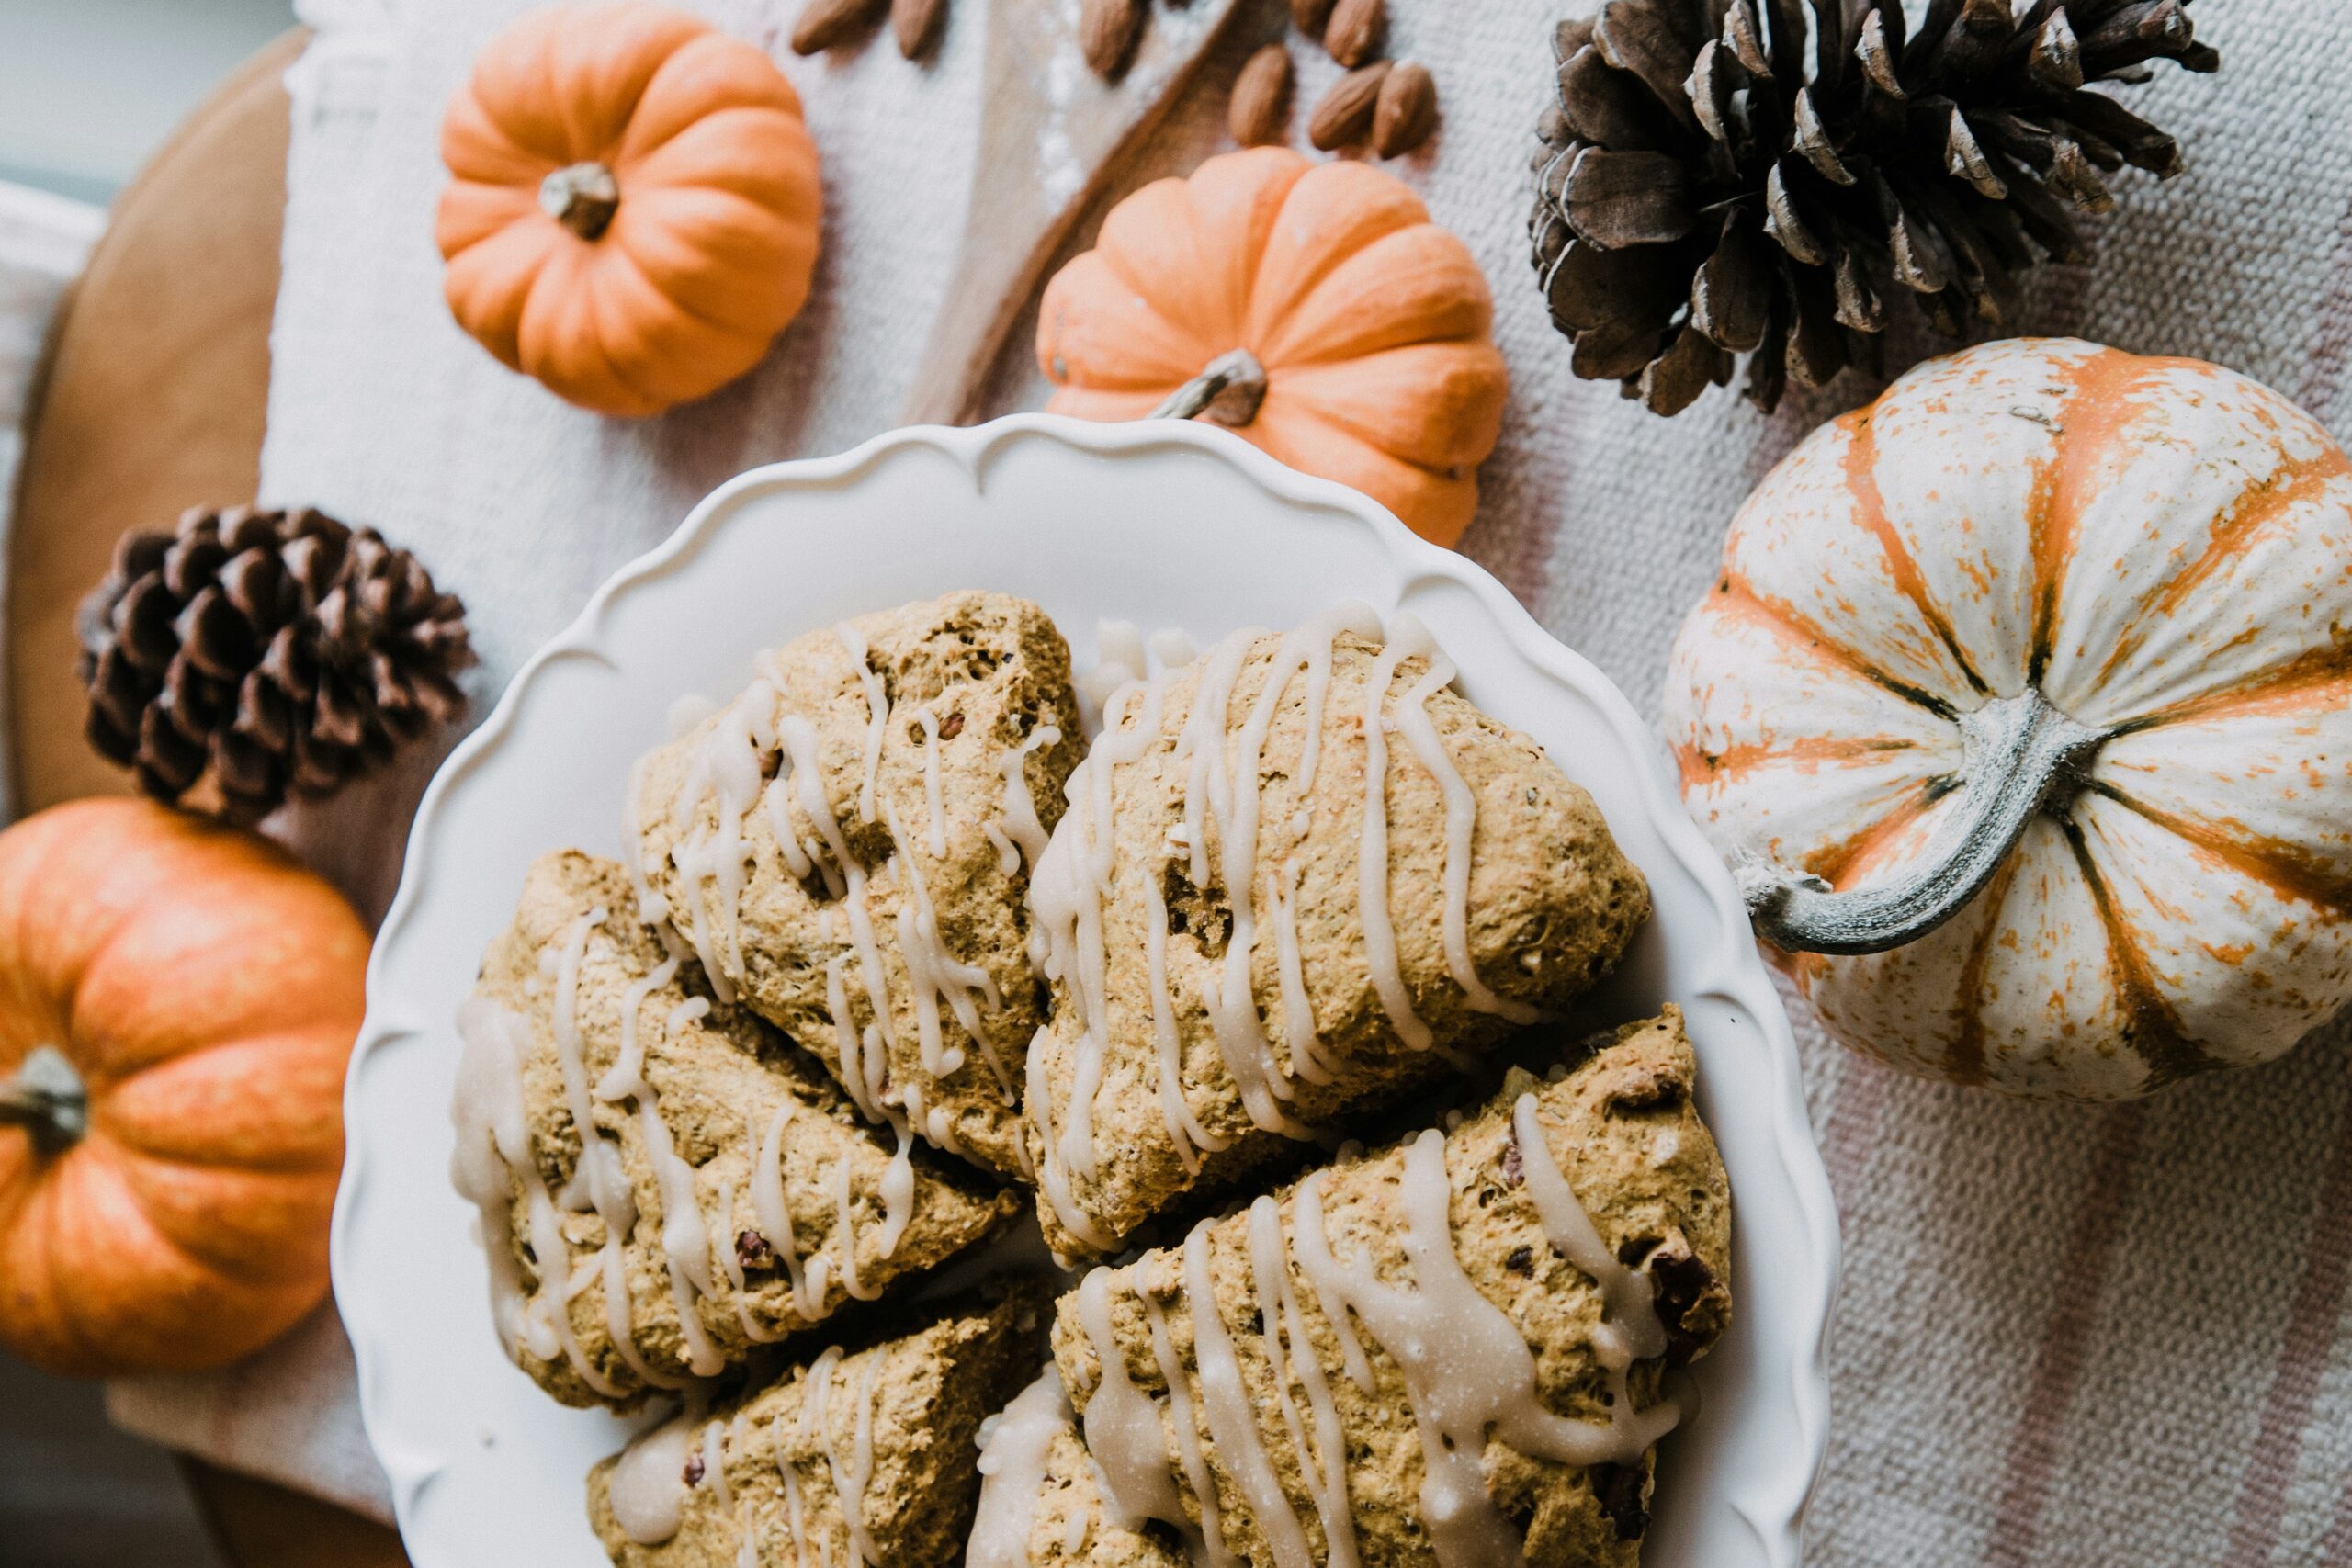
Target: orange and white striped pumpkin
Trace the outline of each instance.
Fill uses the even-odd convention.
[[[1739,861],[1759,931],[1786,949],[1792,971],[1830,1030],[1851,1045],[1914,1071],[2035,1096],[2098,1100],[2136,1096],[2195,1072],[2273,1059],[2352,998],[2352,461],[2314,422],[2262,385],[2199,361],[2137,357],[2082,342],[2018,340],[1977,347],[1914,369],[1874,403],[1815,432],[1763,482],[1733,522],[1717,584],[1683,627],[1671,659],[1663,718],[1690,807],[1720,849]]]

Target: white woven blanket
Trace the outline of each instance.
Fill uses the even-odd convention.
[[[2279,1065],[2110,1111],[2029,1107],[1896,1078],[1808,1038],[1813,1108],[1844,1214],[1848,1265],[1835,1360],[1837,1436],[1811,1527],[1815,1561],[1830,1564],[2352,1563],[2352,1339],[2343,1321],[2352,1250],[2352,1067],[2338,1039],[2317,1040]],[[757,376],[701,405],[654,422],[619,425],[571,411],[501,370],[458,333],[441,306],[431,232],[436,117],[477,44],[526,0],[307,0],[322,36],[300,68],[265,487],[269,501],[314,502],[417,547],[471,608],[490,694],[612,568],[668,533],[695,497],[747,464],[838,449],[892,424],[961,220],[980,47],[981,0],[958,0],[941,61],[919,72],[882,43],[842,59],[783,62],[803,89],[827,171],[827,246],[816,302]],[[1728,514],[1762,471],[1815,421],[1874,389],[1849,381],[1768,422],[1722,396],[1664,423],[1569,375],[1525,262],[1525,164],[1548,85],[1548,28],[1559,0],[1392,0],[1397,45],[1434,70],[1446,118],[1435,149],[1402,170],[1486,263],[1514,382],[1507,427],[1466,548],[1648,708],[1675,622],[1705,585]],[[2047,279],[2036,326],[2232,364],[2296,396],[2343,435],[2352,435],[2352,126],[2342,82],[2352,17],[2343,0],[2196,0],[2198,28],[2226,58],[2218,79],[2165,73],[2135,100],[2185,140],[2191,172],[2166,186],[2135,176],[2098,237],[2098,268]],[[380,1511],[382,1492],[356,1435],[347,1359],[329,1317],[254,1367],[222,1378],[119,1386],[114,1407],[131,1425]],[[367,900],[389,895],[410,780],[348,806],[302,836]],[[711,0],[714,18],[775,49],[797,0]],[[1213,146],[1222,102],[1204,93],[1170,135],[1172,158]],[[997,408],[1035,407],[1041,391],[1019,365],[1003,376]],[[1330,75],[1325,62],[1304,72],[1306,102]]]

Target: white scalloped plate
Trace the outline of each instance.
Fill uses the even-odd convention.
[[[775,466],[741,476],[699,504],[669,542],[613,577],[572,626],[522,670],[493,714],[444,766],[418,812],[401,889],[373,954],[368,1017],[347,1084],[348,1155],[334,1224],[334,1292],[357,1356],[362,1409],[417,1568],[601,1563],[583,1516],[582,1477],[625,1433],[614,1417],[557,1407],[504,1359],[489,1324],[485,1266],[465,1207],[447,1183],[456,1011],[534,856],[561,845],[614,852],[628,763],[666,737],[666,714],[682,693],[724,697],[748,678],[754,652],[841,617],[969,586],[1031,597],[1057,618],[1085,664],[1099,619],[1182,628],[1204,643],[1240,624],[1287,626],[1346,596],[1419,614],[1461,666],[1466,696],[1535,738],[1600,803],[1620,844],[1648,875],[1657,914],[1593,1013],[1597,1024],[1680,1003],[1702,1060],[1701,1104],[1720,1142],[1735,1191],[1735,1325],[1700,1371],[1701,1412],[1663,1448],[1647,1568],[1782,1568],[1798,1561],[1800,1519],[1827,1439],[1825,1337],[1838,1259],[1835,1212],[1806,1117],[1792,1039],[1728,877],[1679,805],[1656,743],[1620,693],[1587,661],[1547,637],[1498,582],[1464,558],[1420,541],[1362,495],[1288,470],[1226,432],[1189,423],[1095,424],[1031,414],[973,428],[899,431],[837,457]]]

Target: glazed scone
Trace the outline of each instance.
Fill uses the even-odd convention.
[[[866,1562],[898,1568],[947,1568],[960,1561],[980,1482],[974,1461],[978,1429],[1035,1369],[1045,1310],[1035,1292],[1016,1289],[989,1304],[954,1308],[928,1327],[845,1356],[833,1348],[773,1382],[698,1415],[683,1415],[594,1467],[588,1481],[589,1518],[615,1563],[624,1568],[796,1568],[825,1562],[849,1568]]]
[[[622,867],[572,851],[545,855],[529,870],[513,923],[491,945],[459,1022],[466,1044],[454,1109],[459,1138],[452,1169],[461,1191],[481,1205],[501,1336],[519,1365],[561,1403],[632,1407],[650,1391],[722,1373],[741,1363],[756,1345],[796,1335],[971,1246],[1018,1210],[1016,1200],[960,1164],[906,1148],[865,1121],[817,1064],[746,1010],[713,1002],[692,962],[675,963],[635,919],[633,890]],[[584,1158],[581,1124],[594,1130]]]
[[[1194,1191],[1216,1191],[1340,1117],[1400,1100],[1513,1029],[1560,1008],[1610,970],[1649,910],[1646,884],[1617,848],[1594,802],[1529,740],[1448,689],[1453,668],[1408,617],[1384,647],[1379,621],[1355,604],[1283,637],[1238,633],[1205,657],[1114,697],[1032,887],[1053,984],[1053,1016],[1030,1050],[1026,1116],[1046,1239],[1065,1257],[1106,1256],[1127,1244],[1136,1228]]]
[[[856,619],[805,636],[764,657],[752,686],[683,738],[642,760],[631,782],[629,816],[649,919],[665,918],[693,948],[725,1000],[738,998],[817,1055],[872,1118],[907,1119],[923,1139],[1008,1177],[1025,1173],[1017,1109],[1027,1046],[1043,1016],[1028,953],[1026,878],[1061,807],[1061,787],[1081,750],[1065,642],[1036,606],[1007,596],[968,591]]]
[[[1123,1517],[1159,1517],[1261,1568],[1337,1561],[1332,1541],[1352,1540],[1355,1561],[1385,1566],[1520,1562],[1540,1568],[1634,1568],[1646,1526],[1652,1448],[1679,1415],[1663,1375],[1707,1351],[1730,1322],[1728,1184],[1712,1139],[1692,1108],[1693,1057],[1676,1012],[1629,1028],[1559,1082],[1515,1073],[1498,1100],[1459,1126],[1321,1170],[1124,1268],[1096,1269],[1057,1309],[1055,1356],[1084,1418],[1084,1436]]]
[[[1181,1540],[1166,1526],[1148,1521],[1133,1530],[1117,1522],[1101,1487],[1100,1472],[1084,1448],[1057,1369],[1051,1367],[982,1428],[981,1491],[965,1561],[966,1568],[1186,1568]]]

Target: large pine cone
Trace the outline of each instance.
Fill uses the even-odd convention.
[[[104,757],[132,769],[146,794],[173,803],[209,774],[231,818],[257,820],[292,795],[320,797],[389,761],[400,748],[462,712],[467,702],[454,677],[475,662],[458,598],[439,591],[414,556],[313,510],[271,511],[191,509],[173,531],[132,532],[119,543],[110,572],[80,606],[81,678],[89,694],[86,738]]]
[[[1770,412],[1790,380],[1818,387],[1850,363],[1874,367],[1894,288],[1914,295],[1937,330],[1957,338],[1972,320],[2002,330],[2016,319],[2018,276],[2041,255],[2079,261],[2084,246],[2068,209],[2098,212],[2113,204],[2103,177],[2131,164],[2168,178],[2183,167],[2175,140],[2086,84],[2142,81],[2159,58],[2201,73],[2219,69],[2218,53],[2195,40],[2185,0],[2036,0],[2020,11],[2008,0],[1611,0],[1594,19],[1561,22],[1555,37],[1557,103],[1543,119],[1532,241],[1555,328],[1573,339],[1576,375],[1618,380],[1657,413],[1678,413],[1711,384],[1728,384],[1736,355],[1750,354],[1746,395]]]

